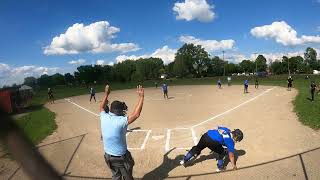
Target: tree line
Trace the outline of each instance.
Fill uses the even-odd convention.
[[[26,77],[24,80],[24,84],[35,86],[37,85],[45,87],[60,85],[66,85],[83,84],[88,85],[94,82],[98,83],[121,82],[142,82],[148,80],[152,80],[159,79],[162,74],[168,77],[187,78],[197,78],[215,76],[231,75],[237,73],[244,73],[246,74],[258,72],[268,72],[272,74],[285,74],[290,71],[291,74],[302,73],[312,73],[313,70],[320,70],[320,64],[318,59],[317,61],[317,53],[315,49],[308,47],[305,52],[303,57],[299,56],[291,57],[284,56],[280,59],[267,63],[267,59],[262,55],[258,55],[254,61],[246,59],[237,64],[229,62],[217,56],[210,56],[208,52],[200,45],[188,44],[184,44],[176,53],[174,61],[166,65],[163,62],[161,58],[141,58],[137,60],[127,60],[117,63],[112,66],[108,65],[86,65],[78,67],[76,71],[73,74],[67,73],[63,75],[58,73],[50,76],[45,74],[38,78],[32,77]]]

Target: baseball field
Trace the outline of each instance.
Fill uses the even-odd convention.
[[[145,103],[140,118],[129,126],[127,137],[128,147],[135,160],[134,177],[138,179],[272,179],[316,179],[320,178],[320,173],[317,169],[320,165],[320,133],[302,124],[294,111],[293,101],[299,92],[295,89],[288,91],[285,87],[261,85],[257,90],[253,86],[249,86],[249,93],[244,94],[242,85],[224,86],[220,89],[213,85],[201,85],[193,86],[185,85],[183,86],[169,86],[169,99],[164,99],[161,88],[150,87],[145,89]],[[73,96],[57,100],[54,104],[45,104],[47,108],[56,114],[55,119],[57,126],[56,131],[45,139],[38,145],[39,149],[48,160],[59,172],[66,179],[111,179],[111,173],[104,162],[99,117],[99,105],[103,92],[96,95],[98,102],[89,103],[89,95]],[[227,171],[219,173],[214,172],[216,166],[215,155],[206,149],[195,161],[185,167],[178,164],[186,151],[196,144],[203,133],[220,125],[233,129],[240,128],[244,133],[244,140],[236,144],[236,155],[238,170],[232,171],[231,165],[227,166]],[[19,165],[9,158],[5,158],[2,152],[0,162],[1,170],[0,179],[28,179]],[[110,95],[110,101],[116,100],[125,101],[129,108],[129,114],[134,106],[138,97],[134,89],[112,91]]]

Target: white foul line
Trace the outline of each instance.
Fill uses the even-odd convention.
[[[192,126],[192,128],[196,127],[203,124],[213,120],[219,117],[229,113],[234,110],[252,101],[265,94],[274,89],[276,87],[272,87],[274,88],[269,89],[262,93],[242,103],[224,112],[210,118],[202,122]]]
[[[98,117],[99,117],[99,115],[81,106],[73,102],[69,99],[65,99],[66,101],[84,110]]]

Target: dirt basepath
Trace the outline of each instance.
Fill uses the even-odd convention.
[[[243,94],[242,86],[234,86],[218,89],[214,86],[176,86],[169,89],[170,100],[163,100],[161,89],[150,88],[146,89],[145,102],[141,117],[129,127],[136,129],[127,136],[129,147],[135,159],[134,176],[138,178],[149,179],[161,179],[165,178],[184,179],[210,179],[214,178],[229,179],[306,179],[319,179],[320,173],[317,169],[320,165],[320,150],[315,148],[320,147],[320,133],[302,125],[293,111],[292,101],[297,94],[296,90],[288,91],[283,88],[262,86],[258,90],[251,88],[249,94]],[[52,164],[68,179],[86,178],[90,179],[112,177],[106,166],[103,157],[103,148],[100,139],[100,126],[98,114],[99,103],[89,103],[89,96],[70,97],[68,101],[59,99],[55,104],[46,106],[57,114],[56,121],[59,127],[54,134],[45,139],[40,149]],[[232,128],[239,128],[243,130],[245,138],[242,142],[236,145],[239,170],[217,174],[213,173],[216,167],[214,157],[208,150],[204,150],[202,154],[194,163],[187,167],[179,166],[178,162],[185,153],[185,149],[189,149],[200,138],[201,134],[219,125],[223,125]],[[136,103],[137,97],[134,90],[123,90],[111,92],[110,101],[117,99],[127,102],[130,112]],[[23,171],[19,170],[12,179],[25,179]],[[96,98],[101,100],[102,94],[98,93]],[[57,143],[46,145],[53,142]]]

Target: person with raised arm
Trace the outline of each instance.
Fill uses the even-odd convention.
[[[132,172],[134,164],[134,160],[131,155],[127,148],[126,136],[128,125],[134,122],[140,115],[142,110],[144,99],[144,90],[142,86],[137,86],[138,101],[133,111],[130,115],[126,116],[128,108],[125,103],[116,100],[112,102],[110,108],[108,106],[108,98],[110,94],[110,89],[109,85],[106,85],[105,90],[105,94],[101,103],[100,108],[101,131],[105,154],[104,155],[105,161],[110,169],[112,173],[112,180],[120,180],[123,178],[126,180],[133,180]]]

